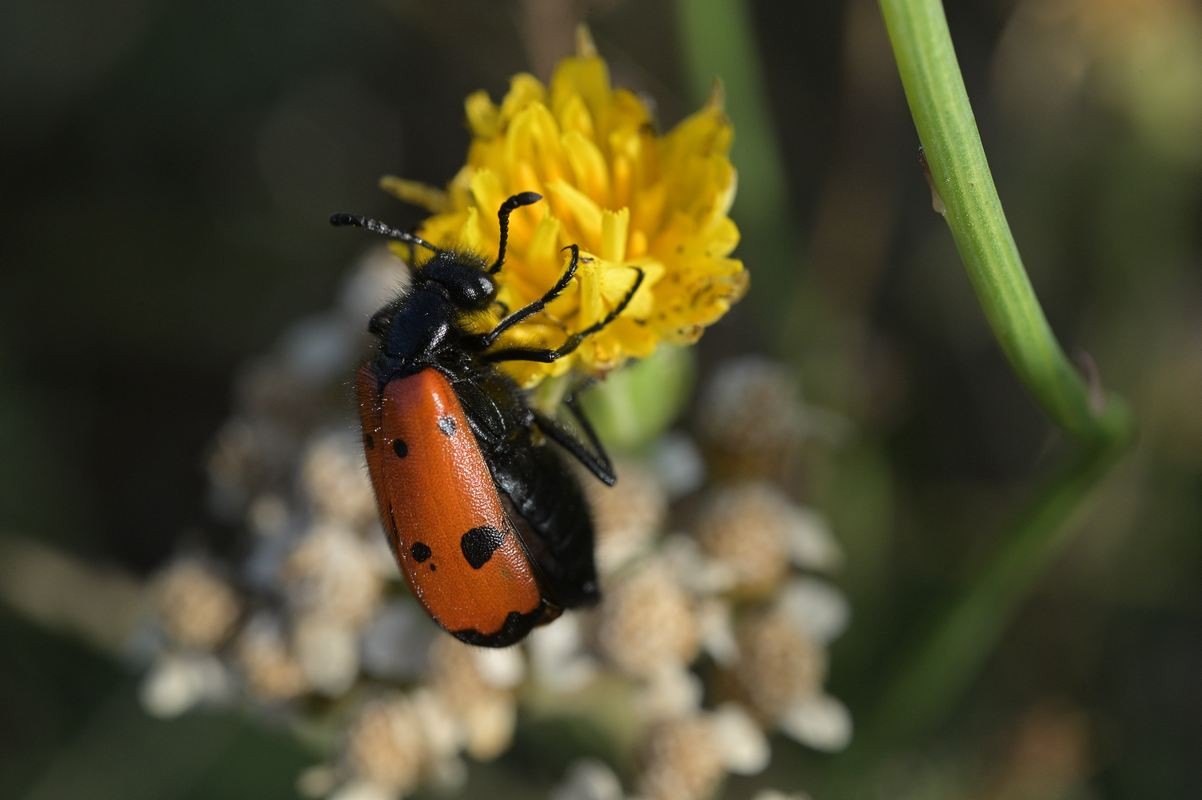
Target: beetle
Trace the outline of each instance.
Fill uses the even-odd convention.
[[[492,265],[475,253],[442,248],[372,218],[336,213],[329,220],[335,226],[353,225],[432,252],[430,258],[413,273],[411,286],[373,315],[367,328],[376,340],[375,355],[357,372],[356,389],[366,460],[381,520],[398,565],[417,599],[440,626],[469,645],[507,647],[570,608],[595,603],[599,597],[593,550],[595,532],[582,487],[564,457],[571,456],[603,483],[613,486],[616,477],[610,460],[572,391],[562,402],[575,421],[574,427],[531,407],[522,389],[496,366],[515,359],[549,364],[573,352],[586,338],[606,327],[624,311],[643,282],[644,272],[636,266],[633,286],[604,318],[569,336],[556,348],[494,347],[503,333],[541,311],[570,285],[581,260],[579,245],[568,245],[571,257],[559,280],[539,299],[508,313],[489,332],[473,333],[468,324],[495,305],[498,292],[497,275],[504,266],[511,212],[543,199],[533,191],[511,195],[498,209],[499,249]]]

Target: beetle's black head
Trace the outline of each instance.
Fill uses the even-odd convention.
[[[463,323],[457,316],[487,310],[496,298],[499,289],[493,277],[505,263],[509,216],[515,209],[538,202],[542,197],[534,192],[522,192],[506,199],[498,209],[499,245],[496,260],[490,265],[477,255],[438,247],[413,234],[407,233],[374,219],[353,214],[339,213],[331,216],[330,221],[334,226],[354,225],[408,244],[412,249],[420,246],[433,254],[415,273],[413,289],[382,308],[371,319],[368,330],[380,339],[380,358],[386,361],[389,368],[402,369],[421,363],[442,349]]]
[[[486,266],[483,260],[473,255],[444,250],[438,252],[424,264],[419,273],[419,280],[423,283],[433,283],[443,290],[453,305],[464,311],[482,311],[487,309],[495,299],[498,289],[496,283],[486,271]]]

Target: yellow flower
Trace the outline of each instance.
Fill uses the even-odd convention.
[[[499,107],[483,91],[470,95],[465,104],[472,139],[466,163],[444,191],[396,178],[384,178],[382,186],[400,198],[429,208],[435,214],[420,225],[419,235],[443,247],[456,247],[491,257],[498,245],[497,209],[509,195],[533,190],[545,199],[512,214],[507,261],[498,276],[500,304],[512,311],[542,296],[562,274],[569,258],[563,247],[578,243],[582,254],[575,280],[546,310],[506,333],[497,346],[555,347],[576,332],[602,320],[628,294],[641,268],[646,278],[620,317],[588,339],[573,354],[552,364],[506,362],[506,370],[526,387],[569,370],[598,376],[621,365],[628,358],[649,356],[661,341],[679,344],[696,342],[705,327],[718,320],[747,289],[747,276],[741,261],[730,257],[738,241],[738,230],[727,214],[735,194],[736,173],[727,156],[733,133],[717,90],[706,105],[663,136],[657,134],[647,106],[631,91],[611,87],[606,63],[598,56],[586,31],[580,30],[576,55],[559,63],[548,87],[529,74],[516,75]]]

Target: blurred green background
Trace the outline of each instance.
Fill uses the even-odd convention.
[[[958,590],[1061,449],[1054,432],[1010,372],[991,337],[915,160],[917,142],[875,3],[577,2],[216,2],[133,0],[94,5],[54,1],[4,5],[0,17],[4,235],[0,251],[0,543],[39,541],[102,568],[143,576],[203,526],[207,542],[229,535],[206,521],[203,459],[210,437],[229,409],[235,371],[300,316],[325,307],[364,239],[328,228],[327,213],[351,208],[408,226],[420,217],[374,188],[384,172],[442,184],[459,167],[467,143],[461,101],[478,87],[500,96],[511,74],[525,68],[545,78],[584,18],[619,83],[653,95],[664,128],[696,106],[717,72],[726,78],[741,185],[735,210],[753,290],[701,344],[702,365],[742,352],[768,352],[796,366],[808,398],[851,417],[858,432],[809,490],[849,550],[842,583],[856,609],[851,630],[835,647],[831,689],[865,722],[930,612]],[[949,23],[1001,195],[1036,289],[1065,348],[1092,356],[1106,385],[1133,404],[1139,441],[1073,524],[1073,540],[1024,602],[979,676],[939,723],[840,757],[810,755],[782,740],[765,784],[805,786],[820,797],[1202,797],[1202,156],[1202,6],[1190,0],[974,0],[949,4]],[[136,704],[136,676],[112,652],[0,602],[0,787],[7,798],[179,798],[291,796],[296,772],[313,757],[264,721],[201,713],[170,724],[147,719]],[[500,798],[534,792],[522,779],[538,754],[520,746],[515,760],[476,774]],[[733,781],[730,796],[744,796],[754,782]],[[59,585],[52,592],[88,592],[93,586]]]

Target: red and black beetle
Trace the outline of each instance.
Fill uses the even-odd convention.
[[[368,330],[379,340],[376,355],[359,370],[356,386],[367,462],[382,522],[396,559],[416,597],[440,626],[469,644],[501,647],[517,642],[534,627],[555,619],[563,609],[594,603],[599,598],[593,553],[594,531],[585,497],[562,453],[571,455],[601,481],[611,486],[616,479],[609,459],[572,394],[563,401],[588,443],[582,442],[569,426],[530,407],[522,390],[494,365],[511,359],[550,363],[574,351],[584,339],[611,323],[625,309],[644,279],[642,269],[622,301],[602,320],[571,335],[557,349],[493,348],[502,333],[536,314],[568,287],[581,260],[578,245],[570,245],[571,258],[562,276],[540,299],[506,315],[490,332],[472,334],[465,322],[495,304],[498,288],[494,278],[504,264],[510,213],[542,198],[530,191],[509,197],[499,208],[500,250],[491,266],[475,254],[441,248],[375,220],[348,214],[332,215],[333,225],[356,225],[433,253],[413,275],[411,287],[372,316]]]

